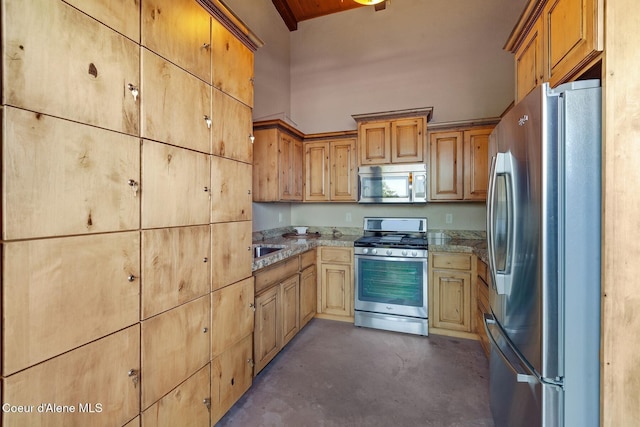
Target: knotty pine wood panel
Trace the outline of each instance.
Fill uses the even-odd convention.
[[[212,260],[211,264],[212,272],[212,290],[218,289],[246,278],[251,277],[252,273],[251,269],[253,260],[252,249],[252,225],[251,221],[238,221],[240,222],[217,223],[211,225],[212,231]]]
[[[3,1],[3,23],[2,34],[4,50],[2,60],[3,104],[14,106],[134,135],[139,134],[139,98],[134,98],[129,89],[129,84],[139,88],[139,48],[137,44],[74,8],[61,1],[41,0]]]
[[[212,88],[213,110],[212,139],[212,154],[223,157],[236,160],[247,163],[252,163],[253,157],[253,149],[254,145],[249,137],[253,134],[252,112],[251,108],[228,95],[216,88]]]
[[[147,318],[209,293],[211,285],[209,261],[211,257],[210,225],[199,226],[142,230],[142,319]]]
[[[140,190],[140,144],[138,138],[6,106],[3,110],[2,202],[3,206],[3,236],[6,240],[139,229]]]
[[[140,42],[140,0],[64,0],[68,3],[120,33],[138,43]]]
[[[3,414],[3,426],[50,426],[54,427],[85,426],[107,427],[124,424],[136,417],[140,409],[140,325],[135,325],[3,379],[3,397],[5,403],[35,405],[33,413],[15,413],[7,412]],[[37,412],[39,403],[74,406],[76,412]],[[101,404],[101,412],[81,412],[79,404],[86,410],[89,403],[94,410]]]
[[[216,156],[211,156],[211,223],[234,221],[250,221],[252,218],[252,165]]]
[[[209,154],[211,147],[212,110],[211,97],[211,86],[162,58],[149,50],[142,48],[141,63],[142,74],[141,89],[143,95],[141,99],[141,137],[190,149]]]
[[[254,280],[252,276],[241,281],[225,287],[216,291],[211,294],[212,318],[212,355],[214,358],[238,342],[244,337],[252,333],[254,326],[254,314],[255,310],[254,297]]]
[[[3,375],[8,375],[32,365],[136,323],[139,319],[140,276],[139,271],[139,236],[137,232],[107,234],[3,243],[3,316],[4,320],[3,363]]]

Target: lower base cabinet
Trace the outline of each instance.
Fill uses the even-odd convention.
[[[254,344],[255,374],[259,373],[267,364],[279,351],[281,347],[281,328],[279,328],[279,321],[280,291],[277,285],[256,297],[255,327],[254,332]]]
[[[472,277],[475,277],[476,265],[475,267],[476,257],[471,254],[441,253],[429,253],[430,269],[430,296],[429,329],[430,333],[470,338],[476,338],[472,317],[472,300],[475,308],[475,291],[472,287]]]
[[[320,247],[318,257],[319,263],[318,317],[335,320],[348,321],[352,322],[354,318],[353,295],[354,278],[353,269],[353,258],[354,260],[353,248],[337,247]]]
[[[300,274],[300,315],[299,313],[300,321],[300,330],[316,315],[317,297],[317,270],[315,264],[313,264],[303,269]]]

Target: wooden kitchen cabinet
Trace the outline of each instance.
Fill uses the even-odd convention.
[[[213,110],[212,133],[212,153],[213,155],[235,160],[249,164],[253,163],[253,144],[250,137],[253,135],[252,110],[244,104],[227,94],[215,88],[212,89]]]
[[[279,286],[273,286],[266,291],[255,297],[256,310],[255,315],[254,342],[254,358],[255,362],[254,375],[257,375],[275,356],[281,349],[282,332],[279,305],[280,307],[280,290]]]
[[[530,0],[505,45],[505,49],[515,54],[516,70],[516,102],[520,100],[541,82],[549,82],[551,87],[576,79],[584,71],[599,61],[604,45],[604,9],[602,0]]]
[[[255,307],[254,294],[254,277],[250,277],[216,291],[211,294],[212,319],[211,323],[212,336],[211,340],[213,357],[215,358],[253,332]]]
[[[37,0],[27,0],[19,2],[3,1],[3,21],[12,23],[3,27],[3,54],[2,58],[3,104],[96,126],[132,135],[139,135],[139,99],[130,94],[129,85],[139,89],[139,48],[137,44],[65,3],[61,1]],[[122,4],[121,13],[130,13],[133,18],[138,15],[133,4]]]
[[[314,259],[314,264],[301,270],[300,277],[300,330],[316,315],[317,295],[317,271]]]
[[[211,84],[211,46],[210,15],[196,2],[168,0],[141,0],[142,5],[141,44],[161,56],[168,59],[180,67],[195,75],[205,82]],[[175,33],[178,28],[180,36]]]
[[[494,125],[488,125],[464,128],[464,127],[447,130],[440,127],[430,133],[430,201],[485,201],[488,184],[489,165],[488,160],[489,136],[493,129]]]
[[[3,425],[35,426],[40,425],[65,427],[77,425],[88,426],[108,426],[125,424],[139,413],[141,376],[140,371],[140,325],[132,326],[85,345],[73,351],[65,353],[3,379],[3,398],[5,403],[13,404],[34,405],[33,413],[22,413],[6,412],[2,414]],[[73,406],[76,412],[37,412],[37,405],[44,404]],[[96,413],[99,403],[102,412]],[[81,412],[79,405],[88,412]]]
[[[319,286],[318,293],[318,304],[317,302],[318,317],[347,321],[353,321],[354,312],[353,303],[353,289],[354,285],[353,276],[353,258],[354,260],[353,248],[341,247],[321,247],[318,251]]]
[[[163,397],[142,413],[142,422],[143,426],[147,426],[170,427],[179,425],[202,426],[211,425],[209,421],[209,410],[207,406],[210,399],[210,394],[211,390],[210,383],[210,363],[205,366]]]
[[[282,329],[282,341],[281,346],[284,347],[298,332],[300,328],[299,313],[299,275],[297,274],[287,279],[280,284],[281,292],[281,307]]]
[[[211,147],[212,109],[211,102],[211,86],[149,50],[143,48],[141,56],[142,84],[141,91],[145,94],[141,98],[141,137],[209,154]]]
[[[254,68],[254,56],[252,51],[216,20],[212,20],[211,24],[212,56],[212,72],[213,76],[212,83],[214,87],[228,94],[249,107],[253,107],[254,89],[254,78],[253,74]]]
[[[472,277],[475,278],[476,272],[476,258],[471,254],[441,253],[429,253],[430,269],[429,306],[429,333],[449,335],[471,338],[477,338],[473,329],[472,310],[472,300],[475,304],[475,291],[472,287]]]
[[[303,134],[279,120],[254,123],[254,133],[253,198],[253,202],[294,201],[303,201],[303,149],[302,142]]]
[[[252,166],[253,165],[221,157],[215,156],[211,156],[211,222],[215,223],[231,221],[250,221],[252,217]]]
[[[305,142],[304,146],[305,154],[304,171],[304,186],[305,192],[304,201],[356,201],[357,197],[356,181],[357,177],[356,140],[352,138],[336,139],[338,140]]]
[[[209,225],[198,226],[142,230],[142,286],[141,295],[142,319],[146,319],[167,310],[210,293],[211,269],[208,261],[211,257],[211,233]]]
[[[431,116],[432,108],[427,108],[393,111],[380,113],[362,114],[352,116],[358,124],[358,165],[376,165],[398,163],[422,163],[425,159],[425,152],[427,123]]]
[[[211,235],[212,243],[211,264],[212,292],[223,287],[252,276],[251,272],[253,259],[252,248],[252,221],[233,221],[235,222],[215,223],[211,225]]]
[[[482,260],[478,259],[477,262],[477,277],[476,286],[477,304],[475,310],[475,329],[477,333],[484,351],[488,358],[489,357],[490,349],[490,343],[484,324],[484,313],[490,314],[489,298],[490,284],[491,282],[490,271],[487,265]]]
[[[206,154],[144,139],[142,147],[142,180],[144,187],[142,194],[142,228],[150,228],[206,224],[210,223],[210,156]]]
[[[102,0],[65,0],[66,2],[109,27],[139,44],[140,40],[140,12],[139,1],[127,2],[106,2]]]

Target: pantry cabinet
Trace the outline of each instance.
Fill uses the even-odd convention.
[[[302,142],[303,134],[279,120],[254,123],[254,138],[253,187],[253,202],[290,201],[303,201],[303,149]]]
[[[318,251],[319,286],[317,307],[318,313],[318,317],[336,320],[353,321],[354,312],[353,303],[353,260],[354,256],[353,252],[353,248],[341,247],[320,247]]]
[[[211,86],[154,53],[143,48],[141,56],[141,66],[142,74],[141,91],[144,95],[141,99],[141,137],[148,139],[158,141],[208,154],[210,152],[212,123]]]
[[[536,86],[543,82],[549,82],[552,87],[578,78],[582,72],[599,61],[604,47],[604,9],[602,0],[530,0],[505,45],[505,49],[515,54],[516,72],[516,102],[520,100]]]
[[[357,178],[356,143],[355,138],[341,138],[333,140],[313,140],[313,142],[305,142],[304,147],[305,153],[304,172],[304,201],[357,201],[357,190],[356,186]]]
[[[212,252],[211,257],[211,265],[212,291],[252,276],[251,268],[253,259],[252,250],[252,225],[251,221],[233,221],[235,222],[215,223],[211,225]]]
[[[140,0],[124,2],[126,1],[83,0],[64,0],[69,4],[78,9],[116,31],[139,44],[140,40]]]
[[[430,269],[429,306],[429,333],[449,335],[471,338],[476,338],[473,328],[472,311],[472,300],[475,304],[475,291],[472,287],[472,276],[475,280],[476,270],[476,258],[473,254],[449,253],[429,253]]]
[[[136,324],[120,331],[7,377],[3,378],[3,392],[2,397],[5,403],[33,405],[35,409],[30,413],[3,412],[3,425],[20,425],[33,426],[37,425],[62,426],[82,425],[101,426],[123,425],[135,417],[139,413],[141,376],[140,371],[140,326]],[[54,406],[60,407],[60,412],[54,413]],[[43,412],[38,411],[39,404],[43,404]],[[70,412],[69,407],[74,407],[74,412]],[[62,413],[62,406],[68,409]]]
[[[3,21],[12,24],[3,26],[2,78],[3,82],[2,100],[4,104],[132,135],[139,135],[139,96],[134,96],[140,84],[139,59],[139,48],[137,44],[65,3],[61,1],[41,0],[3,1]],[[134,16],[138,14],[130,4],[124,8]]]
[[[211,293],[212,320],[211,323],[211,330],[217,332],[211,337],[212,353],[214,358],[233,346],[244,338],[252,333],[254,328],[254,315],[255,311],[254,292],[254,279],[250,277]]]
[[[496,118],[490,125],[453,127],[447,128],[447,124],[440,124],[429,134],[430,144],[430,201],[485,201],[488,184],[488,176],[489,170],[488,159],[489,137],[497,120]]]
[[[250,221],[252,218],[252,166],[249,164],[216,156],[211,156],[211,222],[214,223],[230,221]]]
[[[249,164],[253,162],[253,144],[251,138],[253,134],[252,123],[252,110],[244,104],[238,101],[229,95],[213,87],[212,91],[213,107],[212,138],[212,154],[222,157],[235,160]]]
[[[196,1],[154,0],[141,0],[142,5],[141,30],[141,45],[161,56],[170,60],[175,64],[211,85],[211,31],[210,16]],[[178,37],[176,31],[180,32]]]
[[[210,393],[210,364],[207,365],[159,400],[142,413],[142,424],[146,426],[169,427],[180,425],[199,426],[211,425],[209,421]]]

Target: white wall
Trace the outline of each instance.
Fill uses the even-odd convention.
[[[502,49],[527,0],[390,0],[386,10],[377,12],[369,6],[298,23],[298,31],[289,32],[270,0],[223,0],[266,44],[255,55],[255,96],[254,119],[277,118],[284,119],[305,133],[356,129],[352,114],[422,107],[434,107],[432,123],[499,116],[514,99],[514,79],[513,56]],[[256,204],[253,211],[254,231],[296,224],[335,226],[360,226],[363,216],[387,215],[428,216],[431,228],[483,230],[485,226],[484,204],[428,204],[425,208],[340,204]],[[453,213],[453,224],[445,224],[445,213]],[[346,213],[351,213],[352,223],[346,223]]]

